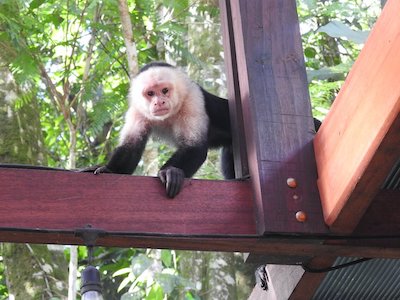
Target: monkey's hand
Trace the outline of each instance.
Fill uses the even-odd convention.
[[[163,184],[164,184],[166,188],[167,196],[170,198],[174,198],[180,191],[183,185],[184,181],[184,174],[183,170],[172,166],[168,166],[158,172],[158,176]]]
[[[99,168],[95,169],[93,173],[96,175],[100,174],[101,173],[113,173],[112,171],[105,166],[101,166],[103,167],[97,167]]]

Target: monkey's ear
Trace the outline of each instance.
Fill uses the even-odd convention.
[[[166,189],[167,195],[169,198],[173,198],[179,193],[182,188],[184,181],[184,174],[183,170],[172,166],[170,166],[159,171],[158,176],[163,184],[165,185]]]

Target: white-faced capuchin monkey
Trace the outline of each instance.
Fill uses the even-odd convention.
[[[180,192],[185,178],[191,178],[206,159],[209,148],[222,148],[221,162],[222,172],[225,179],[234,179],[234,172],[231,131],[228,101],[209,93],[195,83],[182,71],[166,63],[160,62],[153,62],[143,67],[132,81],[129,96],[129,108],[126,114],[124,125],[120,135],[120,142],[106,165],[95,170],[95,174],[108,173],[132,174],[138,165],[150,134],[155,135],[176,146],[177,150],[172,156],[161,168],[158,175],[165,187],[168,197],[173,198]]]

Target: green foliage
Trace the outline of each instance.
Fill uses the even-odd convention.
[[[298,0],[298,13],[301,25],[302,38],[308,77],[309,81],[309,87],[313,110],[313,114],[318,118],[323,119],[336,96],[343,82],[360,51],[380,11],[380,9],[378,1],[363,1],[349,0],[345,1],[331,0],[324,1],[308,0]]]
[[[1,251],[0,254],[0,300],[4,300],[8,299],[8,293],[6,283],[6,279],[4,269],[3,258],[1,255]]]
[[[132,258],[130,267],[121,268],[113,274],[113,277],[123,276],[124,278],[118,287],[118,291],[125,291],[120,299],[166,299],[165,297],[178,293],[182,291],[190,297],[196,300],[195,286],[188,280],[178,274],[176,268],[177,263],[176,252],[172,250],[149,250],[145,253],[140,253]]]

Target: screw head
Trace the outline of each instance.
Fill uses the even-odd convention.
[[[297,182],[295,178],[289,178],[288,177],[287,182],[288,187],[292,188],[296,188],[297,186]]]
[[[296,216],[296,220],[299,222],[303,222],[302,223],[306,221],[307,219],[307,214],[303,211],[298,211],[295,216]]]

